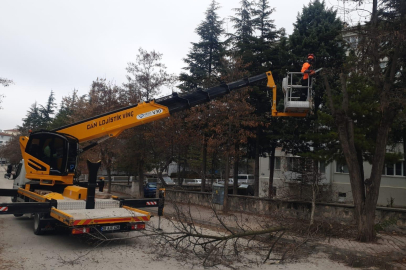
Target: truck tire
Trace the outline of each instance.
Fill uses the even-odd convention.
[[[43,220],[43,214],[35,213],[34,216],[34,234],[37,235],[41,235],[45,233],[42,231],[43,225],[42,218]]]

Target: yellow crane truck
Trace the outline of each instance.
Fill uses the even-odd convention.
[[[307,112],[299,111],[278,113],[276,109],[276,88],[271,71],[263,74],[210,88],[197,90],[189,94],[181,95],[174,93],[169,96],[129,106],[49,131],[44,130],[33,132],[28,136],[21,136],[19,140],[23,159],[18,168],[13,189],[0,189],[0,196],[7,196],[12,197],[12,203],[0,203],[0,214],[13,214],[18,217],[28,213],[34,216],[34,233],[39,235],[51,231],[62,229],[67,230],[73,234],[80,234],[89,233],[95,230],[102,233],[109,232],[139,230],[145,229],[145,223],[150,220],[152,214],[137,208],[150,207],[158,207],[158,215],[162,216],[164,205],[164,194],[161,190],[158,199],[125,199],[117,198],[101,199],[95,198],[96,187],[102,188],[97,179],[97,172],[101,162],[93,163],[88,160],[89,177],[88,182],[80,184],[74,181],[78,155],[108,138],[117,137],[120,133],[129,128],[141,125],[167,117],[174,113],[209,101],[227,94],[231,91],[248,86],[257,82],[267,79],[267,86],[273,89],[273,97],[272,116],[305,116]],[[80,149],[80,143],[96,139],[100,140]]]

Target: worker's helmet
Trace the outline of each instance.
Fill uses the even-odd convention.
[[[310,59],[315,60],[315,55],[311,53],[309,53],[307,58]]]

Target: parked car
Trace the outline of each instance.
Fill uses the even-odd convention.
[[[163,175],[163,179],[167,185],[175,185],[175,182],[167,175]]]
[[[238,174],[238,183],[239,185],[244,184],[248,184],[250,185],[254,184],[254,175],[252,174]]]
[[[146,183],[144,186],[144,197],[156,197],[157,183],[149,182],[151,183]]]
[[[183,181],[183,185],[201,185],[201,179],[184,179]]]

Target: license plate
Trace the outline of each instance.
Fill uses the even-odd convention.
[[[115,225],[113,226],[103,226],[101,227],[101,231],[109,231],[120,230],[120,225]]]

